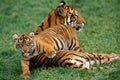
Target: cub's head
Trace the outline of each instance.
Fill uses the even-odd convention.
[[[65,25],[69,25],[73,27],[73,29],[74,27],[76,31],[81,31],[82,30],[85,23],[85,20],[84,19],[76,9],[70,6],[66,5],[67,4],[63,1],[61,1],[59,5],[56,9],[56,11],[57,15],[64,18],[65,19],[64,24]]]
[[[30,33],[29,35],[25,34],[18,35],[16,34],[13,35],[14,43],[15,48],[21,52],[23,56],[27,56],[25,57],[32,55],[34,51],[36,46],[33,40],[34,34],[35,33]]]

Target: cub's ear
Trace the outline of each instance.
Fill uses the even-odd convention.
[[[35,36],[34,33],[35,32],[30,32],[29,36],[32,38]]]
[[[61,1],[59,5],[60,6],[62,6],[66,4],[65,1]]]
[[[12,36],[15,41],[18,37],[18,36],[19,35],[15,34]]]

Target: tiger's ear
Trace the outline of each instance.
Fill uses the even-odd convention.
[[[35,36],[34,33],[35,32],[30,32],[29,36],[32,38]]]
[[[57,14],[57,15],[62,17],[66,16],[67,10],[65,8],[65,2],[63,1],[62,0],[56,10]]]
[[[66,4],[65,1],[61,1],[59,5],[60,6],[62,6]]]
[[[12,36],[15,41],[18,37],[18,36],[19,35],[15,34]]]

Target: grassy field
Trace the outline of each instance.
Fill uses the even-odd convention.
[[[15,51],[13,44],[12,35],[15,33],[19,34],[24,33],[28,33],[35,30],[36,28],[43,19],[47,16],[49,12],[53,9],[59,4],[60,0],[31,0],[0,0],[0,80],[22,80],[22,78],[20,78],[21,71],[20,62],[20,56],[21,56],[19,52]],[[77,32],[77,34],[79,41],[80,46],[87,52],[106,53],[116,53],[120,54],[120,4],[119,6],[120,1],[118,0],[65,0],[67,4],[71,5],[78,10],[85,19],[87,23],[86,24],[83,31],[81,32]],[[40,69],[34,70],[31,72],[31,76],[30,78],[25,80],[119,80],[120,78],[120,63],[119,61],[115,61],[111,63],[104,66],[109,66],[109,68],[104,70],[100,70],[99,68],[90,72],[85,71],[87,70],[81,70],[68,68],[64,68],[58,67],[60,68],[46,69]]]

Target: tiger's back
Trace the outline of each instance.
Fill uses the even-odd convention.
[[[64,39],[62,40],[67,39],[68,39],[68,40],[72,38],[77,40],[77,37],[75,32],[73,28],[72,27],[59,24],[60,25],[56,25],[52,27],[54,28],[50,28],[44,31],[37,35],[35,36],[42,38],[47,38],[45,37],[49,38],[53,38],[53,36],[57,38],[58,37]]]
[[[54,46],[55,50],[72,50],[81,51],[81,49],[80,49],[78,41],[77,36],[74,29],[72,27],[59,24],[60,25],[57,25],[46,30],[37,35],[34,36],[38,38],[39,38],[45,42],[53,46]]]

